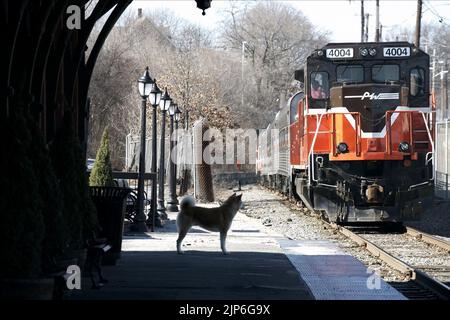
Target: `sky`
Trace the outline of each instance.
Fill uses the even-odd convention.
[[[294,0],[292,1],[280,1],[290,4],[304,13],[315,26],[322,30],[330,31],[330,37],[333,42],[358,42],[360,38],[360,30],[361,20],[360,16],[361,4],[359,0],[335,0],[331,1],[319,0]],[[201,10],[197,8],[194,0],[183,0],[179,1],[171,0],[160,1],[152,0],[135,0],[128,9],[137,13],[137,9],[152,10],[159,8],[169,9],[179,16],[212,31],[216,29],[219,23],[226,14],[225,10],[229,5],[229,0],[213,0],[210,8],[206,10],[206,16],[202,16]],[[387,34],[391,30],[401,25],[414,28],[416,19],[417,1],[411,0],[394,1],[390,0],[380,0],[380,22],[383,26],[383,35]],[[450,24],[450,1],[436,0],[423,0],[423,22],[438,22],[442,18],[442,23]],[[369,41],[373,41],[375,34],[375,0],[365,0],[365,13],[369,13]]]

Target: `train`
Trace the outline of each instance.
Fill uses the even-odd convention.
[[[256,170],[262,185],[277,190],[302,202],[310,209],[321,213],[330,221],[342,224],[360,223],[401,222],[420,219],[432,202],[434,181],[433,161],[434,147],[434,109],[430,101],[430,56],[412,43],[405,42],[366,42],[362,43],[330,43],[319,49],[314,50],[307,58],[305,68],[294,71],[295,78],[303,88],[291,96],[285,105],[280,108],[273,121],[264,129],[259,131],[256,161]]]

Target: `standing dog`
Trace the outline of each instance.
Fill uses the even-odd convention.
[[[233,193],[220,207],[214,208],[205,208],[195,206],[195,200],[191,197],[185,197],[180,204],[180,211],[177,217],[177,225],[179,235],[177,241],[177,252],[182,255],[181,244],[187,233],[192,226],[199,226],[207,230],[220,232],[220,237],[221,247],[223,254],[228,254],[225,243],[228,230],[230,229],[233,219],[242,205],[242,194],[238,196]]]

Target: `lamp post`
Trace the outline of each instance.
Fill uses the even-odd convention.
[[[156,174],[157,170],[157,108],[161,101],[162,93],[158,86],[157,87],[156,79],[154,79],[154,83],[150,92],[149,101],[152,106],[152,141],[151,164],[151,172]],[[149,222],[153,227],[157,217],[157,210],[154,208],[152,200],[151,215],[148,216]],[[152,196],[151,194],[152,199],[156,199],[157,195],[157,184],[155,180],[152,185]]]
[[[175,114],[175,123],[176,141],[175,139],[176,147],[178,144],[178,135],[179,121],[181,120],[181,116],[182,110],[179,108],[177,108],[177,110]],[[174,167],[175,177],[176,177],[177,169],[177,163],[175,163]],[[176,157],[178,160],[177,156],[176,154]],[[176,182],[176,178],[175,179]],[[176,184],[175,185],[176,187]],[[176,190],[175,191],[176,193]],[[177,203],[178,205],[178,202]]]
[[[172,103],[169,109],[170,121],[170,153],[169,162],[170,166],[169,177],[169,190],[168,211],[173,212],[178,212],[178,202],[176,192],[176,157],[177,157],[175,148],[176,144],[176,139],[173,138],[174,130],[174,126],[175,116],[179,115],[180,111],[176,103]]]
[[[164,179],[165,167],[164,163],[165,157],[165,135],[166,113],[170,107],[172,100],[169,95],[166,88],[159,104],[162,114],[161,134],[160,149],[160,153],[159,176],[159,182],[158,209],[157,209],[162,219],[167,219],[166,209],[164,205]]]
[[[146,132],[146,107],[147,99],[150,93],[152,88],[153,82],[149,74],[149,68],[147,67],[143,76],[138,79],[138,87],[139,93],[141,97],[141,116],[140,114],[141,122],[140,149],[139,164],[138,187],[138,211],[136,216],[136,220],[134,228],[137,232],[144,232],[148,231],[145,221],[146,219],[144,212],[144,185],[145,163],[145,154]]]

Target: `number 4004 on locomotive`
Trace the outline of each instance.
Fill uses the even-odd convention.
[[[390,221],[397,222],[418,219],[423,211],[431,202],[433,191],[433,171],[432,164],[434,148],[432,110],[430,106],[429,73],[429,55],[408,42],[386,42],[382,43],[333,43],[313,52],[307,59],[306,68],[296,71],[296,79],[304,84],[304,90],[293,95],[265,130],[260,131],[257,161],[257,170],[263,182],[267,185],[298,197],[311,209],[325,213],[329,220],[341,223],[352,222],[377,222]]]

